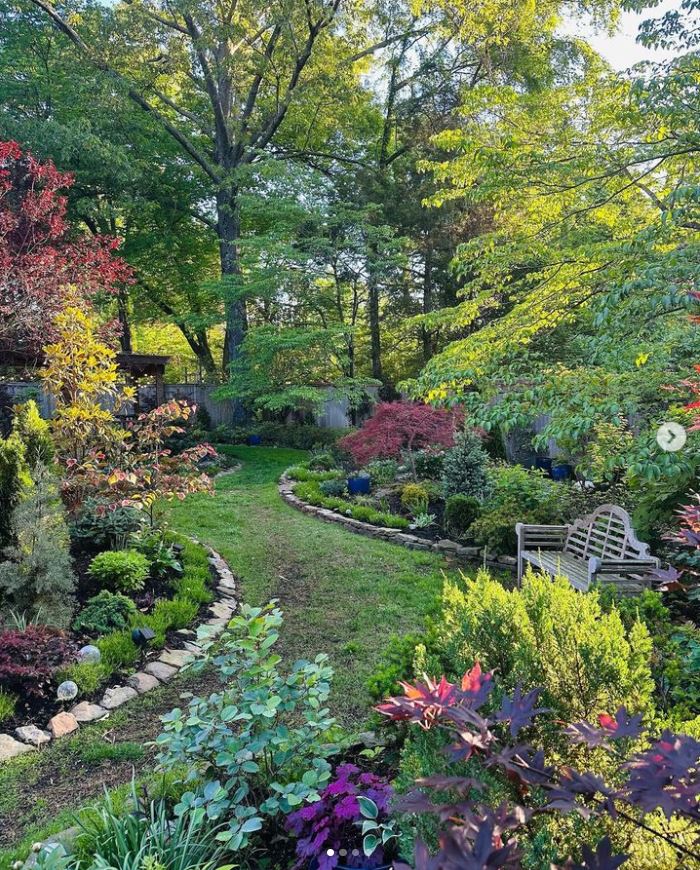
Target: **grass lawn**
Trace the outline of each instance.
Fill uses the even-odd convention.
[[[277,480],[285,468],[306,458],[302,451],[256,447],[223,447],[224,451],[244,463],[240,471],[217,479],[217,498],[197,494],[171,507],[168,514],[173,528],[199,537],[222,554],[241,581],[243,599],[250,604],[260,604],[277,597],[286,616],[279,646],[287,658],[313,657],[320,652],[328,652],[336,673],[331,707],[335,715],[348,727],[360,725],[367,715],[369,702],[364,683],[391,634],[409,632],[422,627],[426,615],[436,610],[448,562],[436,554],[409,550],[392,543],[369,539],[301,513],[283,502],[277,491]]]
[[[225,451],[243,462],[241,469],[216,481],[216,497],[197,495],[167,507],[170,525],[211,545],[225,557],[240,580],[243,600],[255,605],[277,597],[286,615],[279,648],[288,660],[328,652],[336,672],[332,702],[333,713],[349,728],[360,728],[370,708],[364,682],[392,633],[405,633],[422,627],[426,615],[437,608],[447,563],[442,557],[359,536],[335,525],[324,523],[292,509],[278,496],[277,481],[284,468],[305,458],[301,451],[267,448],[225,447]],[[180,703],[179,694],[185,690],[205,694],[216,688],[212,673],[196,677],[185,675],[111,715],[107,721],[81,729],[78,735],[0,766],[0,870],[7,870],[14,859],[25,857],[32,842],[71,824],[71,813],[101,797],[105,788],[123,793],[133,774],[147,777],[152,766],[152,750],[145,745],[160,732],[158,717]]]

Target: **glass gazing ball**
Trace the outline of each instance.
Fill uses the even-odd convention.
[[[98,647],[90,644],[84,646],[80,649],[78,654],[80,661],[88,663],[99,663],[101,658],[101,653]]]
[[[74,699],[78,693],[78,687],[75,682],[68,680],[60,684],[57,689],[57,697],[59,701],[68,701]]]

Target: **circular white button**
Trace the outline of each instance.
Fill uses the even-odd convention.
[[[672,421],[663,423],[659,427],[656,437],[657,442],[663,451],[674,452],[681,450],[685,446],[687,439],[687,433],[684,427],[676,422]]]

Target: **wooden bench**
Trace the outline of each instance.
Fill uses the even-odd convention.
[[[548,526],[516,523],[518,546],[518,584],[522,579],[525,562],[551,575],[565,576],[576,589],[587,591],[593,581],[615,584],[621,591],[630,594],[651,586],[654,570],[659,567],[659,560],[650,556],[648,545],[639,541],[632,527],[629,515],[619,506],[607,504],[598,508],[591,514],[568,525]]]

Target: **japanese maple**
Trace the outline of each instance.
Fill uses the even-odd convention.
[[[456,412],[420,403],[407,402],[379,403],[372,417],[367,420],[360,429],[342,438],[339,445],[349,452],[358,464],[363,465],[374,459],[396,459],[405,453],[415,478],[414,450],[439,447],[448,448],[454,444],[455,429],[460,420],[460,415]]]
[[[13,141],[0,141],[0,349],[8,350],[31,361],[39,355],[44,344],[53,339],[51,324],[55,316],[64,306],[68,285],[78,289],[83,303],[87,306],[97,293],[114,293],[119,286],[133,281],[130,267],[114,254],[120,240],[79,234],[69,226],[65,192],[73,183],[72,175],[58,171],[51,161],[41,162]]]

